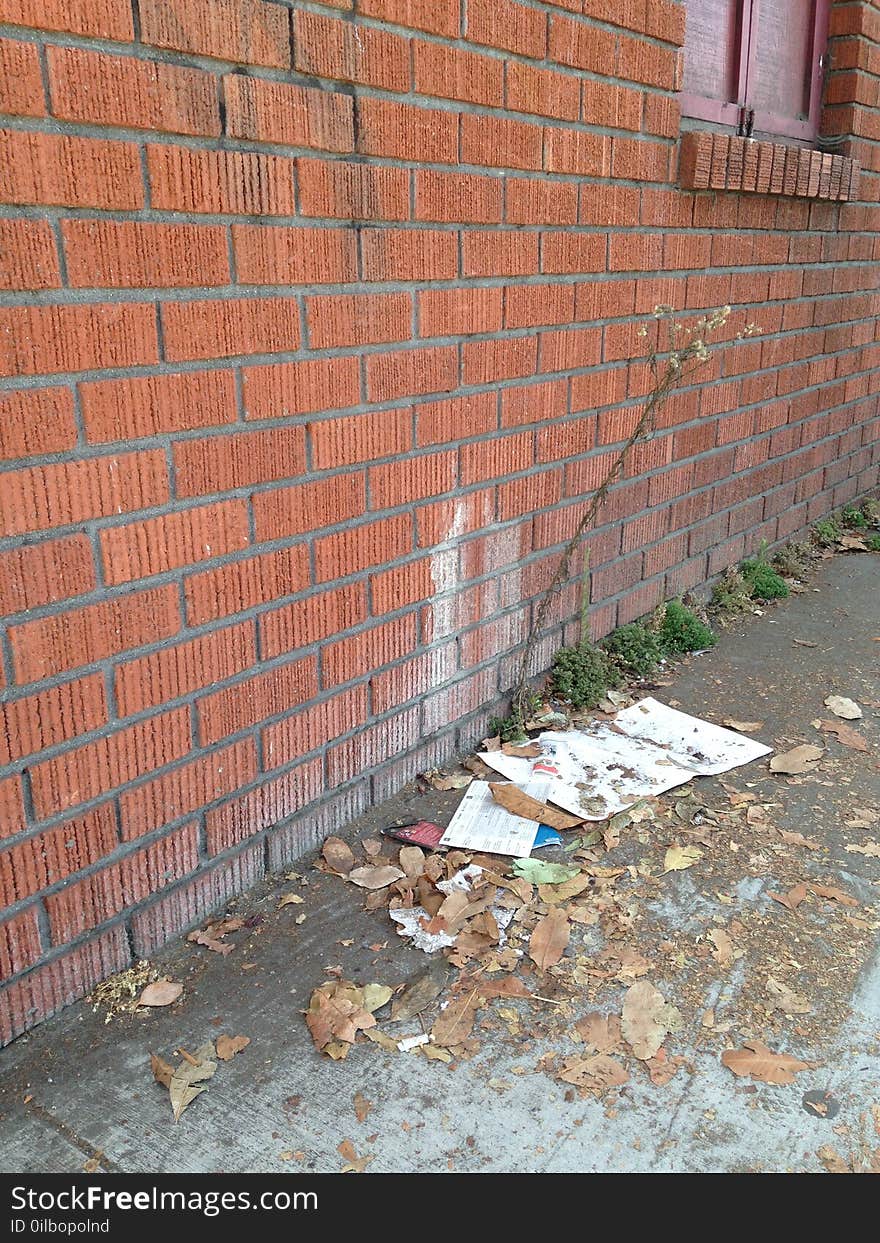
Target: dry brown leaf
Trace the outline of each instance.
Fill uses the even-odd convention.
[[[513,998],[528,998],[532,996],[527,986],[518,976],[507,976],[497,980],[491,980],[482,982],[479,987],[480,995],[488,1000],[500,997]]]
[[[203,1083],[214,1075],[217,1066],[213,1044],[208,1043],[196,1050],[195,1054],[174,1069],[169,1086],[169,1093],[174,1120],[178,1121],[184,1111],[205,1089]]]
[[[850,698],[837,695],[832,695],[825,698],[824,705],[830,709],[835,716],[848,720],[862,719],[863,715],[861,707]]]
[[[844,891],[836,887],[830,886],[824,886],[810,882],[808,885],[809,890],[817,896],[840,903],[841,905],[849,907],[859,907],[858,901]]]
[[[707,939],[711,941],[714,947],[712,956],[720,966],[725,967],[729,966],[733,963],[735,956],[735,949],[734,944],[728,932],[721,928],[712,928],[707,935]]]
[[[340,1173],[362,1173],[367,1165],[375,1158],[370,1153],[358,1158],[351,1140],[344,1140],[338,1146],[337,1150],[345,1160],[346,1164],[342,1169]]]
[[[662,994],[648,981],[640,980],[629,988],[624,997],[621,1019],[622,1034],[637,1058],[646,1061],[655,1056],[669,1032],[679,1030],[683,1024],[682,1016],[676,1007],[666,1002]]]
[[[791,832],[783,830],[779,830],[781,838],[788,844],[805,848],[809,850],[816,850],[821,849],[821,844],[805,837],[801,834],[796,832]]]
[[[447,964],[441,956],[437,956],[426,970],[413,979],[402,994],[392,1002],[391,1017],[395,1021],[413,1018],[422,1011],[439,996],[446,984],[449,973]]]
[[[835,1174],[847,1174],[852,1172],[849,1164],[832,1146],[827,1144],[820,1147],[817,1151],[816,1155],[825,1167],[827,1172]]]
[[[440,1014],[432,1028],[431,1035],[434,1043],[442,1047],[453,1047],[463,1042],[470,1034],[476,1014],[482,1000],[478,984],[474,984],[471,980],[466,980],[458,993]]]
[[[210,935],[207,931],[198,930],[188,934],[187,941],[196,944],[200,945],[224,956],[233,952],[234,946],[226,943],[214,936]]]
[[[376,866],[370,865],[353,868],[348,874],[347,879],[351,882],[360,887],[371,890],[385,889],[395,881],[403,878],[405,874],[401,869],[393,865],[386,864]]]
[[[769,976],[766,981],[766,991],[771,1000],[771,1008],[780,1010],[787,1015],[804,1014],[810,1013],[812,1008],[806,998],[796,993],[788,986]]]
[[[529,944],[529,955],[541,971],[545,970],[559,962],[569,942],[570,926],[567,914],[563,911],[554,911],[539,921],[532,933]]]
[[[368,1115],[372,1107],[372,1102],[368,1100],[358,1091],[355,1095],[353,1101],[355,1113],[358,1121],[363,1123]]]
[[[768,891],[767,896],[792,911],[795,911],[799,905],[807,896],[808,888],[806,882],[800,882],[785,894]]]
[[[531,797],[514,784],[510,783],[490,782],[489,787],[496,802],[515,815],[547,825],[559,831],[574,828],[583,823],[583,819],[559,810]]]
[[[740,721],[728,718],[723,720],[722,723],[727,728],[740,732],[753,732],[763,728],[763,722]]]
[[[216,1055],[220,1060],[229,1061],[238,1053],[243,1050],[251,1043],[250,1038],[240,1035],[232,1037],[225,1035],[221,1035],[216,1042]]]
[[[299,895],[290,893],[283,896],[279,901],[277,909],[281,909],[289,905],[300,905],[304,903],[304,899]]]
[[[605,1015],[598,1012],[591,1012],[584,1016],[574,1024],[575,1029],[581,1036],[587,1048],[597,1053],[608,1053],[619,1047],[621,1040],[621,1025],[619,1016],[613,1014]]]
[[[665,1086],[685,1063],[685,1058],[680,1055],[669,1056],[665,1049],[661,1047],[653,1058],[646,1060],[644,1064],[649,1074],[652,1083],[656,1086]]]
[[[331,870],[341,875],[347,875],[355,865],[355,857],[348,844],[338,837],[330,837],[324,842],[321,853],[324,859]]]
[[[526,758],[537,758],[541,756],[542,752],[540,745],[537,743],[521,744],[503,743],[500,750],[506,755],[515,757]]]
[[[825,732],[833,733],[841,744],[851,749],[863,752],[867,752],[869,748],[867,741],[858,731],[841,721],[820,721],[820,728]]]
[[[174,1068],[157,1055],[151,1052],[150,1056],[151,1068],[154,1078],[158,1083],[168,1089],[174,1072]]]
[[[183,984],[164,978],[147,985],[138,998],[137,1005],[149,1007],[163,1007],[171,1004],[181,996],[183,991]]]
[[[743,1048],[726,1050],[721,1056],[721,1063],[738,1076],[772,1084],[786,1085],[794,1083],[794,1076],[801,1071],[810,1069],[810,1065],[787,1054],[775,1053],[758,1040],[744,1042]]]
[[[629,1078],[629,1074],[625,1066],[616,1059],[604,1053],[599,1053],[588,1058],[578,1056],[567,1058],[557,1073],[557,1077],[563,1081],[599,1094],[612,1087],[619,1086],[627,1082]]]
[[[847,852],[852,853],[860,854],[867,857],[875,857],[880,858],[880,843],[870,841],[862,845],[852,844],[848,844],[845,848]]]
[[[785,753],[773,756],[770,761],[770,771],[785,775],[798,775],[812,771],[825,752],[823,748],[807,744],[803,744]]]
[[[683,847],[675,845],[665,850],[663,873],[688,869],[696,864],[703,857],[703,853],[697,846],[689,845]]]
[[[374,1027],[377,1021],[364,1005],[364,990],[348,981],[334,980],[321,986],[312,993],[306,1017],[306,1022],[317,1048],[337,1060],[344,1058],[355,1039],[357,1031]]]
[[[416,879],[423,873],[425,865],[425,852],[418,846],[410,845],[402,847],[399,853],[399,865],[406,876],[411,879]]]

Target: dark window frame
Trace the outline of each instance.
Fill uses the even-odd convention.
[[[738,41],[736,100],[724,101],[685,92],[681,94],[682,115],[690,118],[734,127],[738,133],[750,135],[754,132],[779,137],[810,141],[817,137],[820,125],[828,27],[832,0],[814,0],[809,56],[809,89],[809,103],[806,120],[782,116],[755,107],[750,97],[750,77],[758,54],[756,41],[759,33],[761,0],[739,0],[735,26],[735,36]],[[685,57],[689,53],[685,45]]]

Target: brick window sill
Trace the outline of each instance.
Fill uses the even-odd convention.
[[[725,190],[823,200],[846,201],[857,197],[860,168],[857,162],[847,157],[784,144],[741,137],[713,131],[689,131],[682,135],[680,157],[679,181],[682,188],[693,190]]]

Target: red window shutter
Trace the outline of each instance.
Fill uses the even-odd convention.
[[[827,45],[830,0],[754,0],[746,104],[754,113],[752,133],[814,139],[818,132],[821,108],[822,61]]]
[[[682,105],[684,115],[706,120],[736,125],[739,120],[739,109],[744,100],[746,56],[749,44],[749,16],[753,0],[688,0],[686,14],[685,66]]]

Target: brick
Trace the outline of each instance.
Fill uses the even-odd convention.
[[[326,644],[322,649],[322,680],[324,687],[334,687],[358,677],[363,677],[366,671],[383,666],[411,651],[416,641],[416,615],[411,613],[345,639]]]
[[[477,442],[461,446],[461,480],[464,485],[500,478],[527,469],[535,463],[533,435],[527,432],[504,437],[488,442]]]
[[[601,361],[601,334],[598,328],[587,329],[566,329],[545,332],[540,335],[540,371],[544,372],[567,371],[595,365]]]
[[[461,158],[464,163],[507,168],[540,170],[543,163],[543,128],[539,125],[521,121],[488,115],[463,114],[461,125]]]
[[[89,305],[10,307],[0,310],[0,375],[11,376],[86,370],[94,368],[133,366],[158,362],[158,348],[154,307],[148,304],[130,303],[118,304],[101,303]]]
[[[72,394],[66,388],[23,390],[0,395],[0,460],[9,460],[63,451],[74,447],[77,435],[73,412]]]
[[[655,271],[661,267],[662,259],[663,237],[658,234],[614,234],[609,239],[608,271]]]
[[[240,214],[267,216],[289,216],[294,213],[293,160],[272,155],[224,150],[196,150],[170,145],[148,144],[146,150],[151,199],[153,208],[197,213]]]
[[[522,377],[534,374],[537,363],[537,340],[534,336],[465,343],[462,348],[462,381],[466,384],[492,383],[500,379]]]
[[[46,49],[53,111],[56,116],[68,120],[193,135],[219,136],[221,130],[215,77],[201,70],[74,48],[51,46]]]
[[[416,40],[413,44],[415,90],[420,94],[498,107],[503,103],[504,62],[478,53],[447,45]]]
[[[309,570],[307,550],[304,544],[230,562],[218,568],[189,576],[185,582],[188,622],[194,626],[234,614],[294,593],[309,585]]]
[[[216,866],[204,868],[192,878],[174,887],[133,915],[131,922],[132,941],[135,954],[149,956],[170,939],[169,928],[186,928],[202,920],[205,914],[223,908],[231,896],[244,893],[263,876],[265,847],[261,843],[239,851],[231,859]]]
[[[257,541],[280,539],[323,529],[341,522],[362,516],[366,509],[365,476],[361,473],[348,473],[285,488],[261,492],[253,497],[252,503]]]
[[[68,669],[72,670],[140,646],[169,637],[177,632],[180,622],[176,587],[170,585],[121,597],[11,627],[9,634],[17,678],[22,682],[33,682]]]
[[[364,584],[351,584],[341,589],[323,592],[267,612],[260,618],[260,637],[263,654],[267,659],[314,644],[331,636],[335,636],[366,620],[366,598]]]
[[[434,596],[443,579],[443,572],[434,558],[423,558],[370,575],[370,589],[374,612],[379,614],[394,611],[407,605],[416,604]]]
[[[491,393],[483,393],[420,404],[416,407],[417,431],[417,442],[419,446],[450,443],[456,440],[479,435],[495,430],[498,417],[496,396]]]
[[[454,345],[411,350],[393,351],[371,355],[366,362],[367,395],[369,402],[384,402],[407,396],[450,391],[458,386],[459,372],[458,350]]]
[[[538,243],[538,234],[509,230],[480,230],[464,232],[462,240],[462,271],[464,276],[533,275],[539,272]]]
[[[191,496],[234,489],[300,474],[305,466],[305,438],[302,428],[279,428],[180,442],[173,447],[178,496]]]
[[[360,400],[359,360],[355,357],[315,359],[242,368],[244,418],[249,419],[285,418],[301,414],[355,406]]]
[[[456,232],[422,229],[366,229],[361,232],[362,273],[364,281],[424,281],[454,279],[458,271],[458,241]]]
[[[459,20],[460,0],[432,0],[428,5],[422,0],[360,0],[359,11],[366,16],[380,19],[407,27],[457,38],[459,32]]]
[[[612,141],[612,151],[611,172],[614,177],[629,180],[663,182],[669,180],[670,148],[664,144],[646,139],[633,139],[614,137]]]
[[[257,766],[253,740],[246,739],[179,766],[165,774],[123,793],[119,799],[122,837],[126,841],[130,841],[223,797],[256,779]]]
[[[162,451],[147,451],[27,468],[8,473],[0,493],[0,530],[5,535],[30,532],[83,522],[88,519],[139,510],[166,501],[169,495],[166,465]]]
[[[138,151],[134,144],[33,132],[0,130],[0,202],[30,204],[62,205],[126,210],[141,208],[144,196]]]
[[[126,0],[47,0],[38,4],[31,0],[0,0],[0,21],[47,30],[53,30],[130,42],[134,36],[131,9]]]
[[[139,0],[141,39],[144,43],[250,65],[264,65],[282,69],[290,66],[290,49],[287,16],[281,7],[258,0],[216,0],[209,6],[194,5],[187,0]]]
[[[506,221],[512,224],[573,224],[577,218],[577,186],[572,183],[555,183],[548,180],[508,178],[506,192]]]
[[[357,244],[354,232],[346,229],[286,228],[277,226],[233,225],[232,234],[238,279],[245,284],[287,285],[291,284],[340,283],[357,279]]]
[[[346,161],[327,161],[300,156],[297,161],[301,215],[308,217],[323,217],[374,220],[404,220],[409,218],[409,171],[399,168],[350,163]]]
[[[361,294],[306,297],[305,302],[311,348],[374,344],[406,340],[411,336],[412,297],[406,293],[387,294]]]
[[[537,384],[509,388],[502,392],[501,426],[505,428],[530,423],[559,418],[567,414],[567,381],[547,381]]]
[[[367,690],[365,685],[352,687],[305,709],[267,726],[261,733],[263,750],[268,767],[272,768],[292,762],[366,723],[368,716]]]
[[[69,885],[46,900],[53,945],[61,945],[113,917],[130,905],[141,902],[179,877],[193,870],[198,865],[198,837],[196,825],[190,823],[79,882]]]
[[[344,466],[405,452],[412,447],[412,416],[408,409],[373,411],[365,414],[309,423],[314,466],[318,469]]]
[[[510,60],[507,65],[506,84],[506,107],[514,111],[577,121],[580,114],[580,82],[571,76],[551,70],[543,69],[526,63]]]
[[[500,288],[474,287],[470,288],[436,289],[421,291],[418,296],[419,327],[421,335],[428,337],[498,332],[502,325],[502,292]]]
[[[559,127],[545,127],[543,134],[543,167],[547,172],[579,175],[608,176],[610,172],[611,139],[605,136]],[[606,188],[590,186],[589,193]]]
[[[22,612],[87,592],[95,587],[96,583],[90,543],[84,535],[78,534],[61,539],[31,544],[0,553],[0,611],[8,615]]]
[[[46,109],[37,44],[9,39],[0,39],[0,112],[21,116],[45,116]]]
[[[105,581],[114,584],[131,581],[241,550],[248,545],[248,517],[244,501],[230,501],[219,504],[172,513],[120,527],[105,528],[99,534]]]
[[[315,696],[318,689],[316,658],[310,657],[297,661],[289,662],[203,697],[197,700],[200,737],[203,744],[210,744],[293,708]]]
[[[68,284],[74,287],[191,286],[228,284],[230,273],[225,229],[217,226],[147,224],[98,220],[65,220],[61,225],[68,275]]]
[[[468,0],[466,37],[473,42],[535,58],[543,58],[546,50],[546,18],[543,12],[508,0]]]
[[[540,285],[512,285],[507,287],[505,305],[505,327],[514,328],[556,323],[568,323],[574,319],[575,288],[572,284],[557,285],[544,284]]]
[[[0,289],[29,291],[60,287],[61,279],[53,231],[48,223],[41,221],[0,219],[0,252],[5,260],[0,270]]]
[[[37,905],[32,905],[18,915],[0,923],[0,979],[7,980],[12,976],[34,965],[42,955],[42,949],[37,916]]]
[[[402,514],[321,537],[315,541],[315,570],[317,583],[325,583],[401,557],[412,551],[413,538],[411,521],[408,515]]]
[[[102,674],[95,674],[63,683],[51,689],[0,704],[0,764],[6,764],[73,738],[105,724],[108,718],[104,682]]]
[[[583,121],[587,124],[610,128],[637,131],[641,128],[642,120],[643,97],[641,92],[621,86],[615,83],[592,80],[583,80],[582,87]]]
[[[165,303],[162,308],[166,358],[172,361],[196,359],[210,359],[215,357],[293,351],[299,347],[299,320],[297,303],[293,298],[277,297],[254,298],[231,299]]]
[[[294,11],[295,68],[302,72],[319,77],[367,84],[390,91],[407,92],[410,87],[410,48],[408,40],[390,32],[372,27],[355,26],[353,23],[310,12]]]
[[[185,643],[166,648],[116,667],[115,688],[120,715],[124,717],[167,702],[242,672],[255,663],[256,653],[253,623],[244,623],[215,631]]]
[[[401,473],[399,462],[375,466],[370,471],[370,489],[373,509],[393,508],[412,500],[432,496],[439,496],[455,488],[457,472],[457,456],[454,451],[420,456],[407,461],[405,474]]]
[[[230,370],[164,374],[144,377],[127,377],[123,380],[102,380],[80,383],[79,389],[87,440],[92,443],[107,443],[225,424],[236,420],[236,401],[234,373]]]
[[[32,837],[0,853],[0,901],[4,907],[28,897],[96,862],[117,845],[115,814],[111,803],[106,803],[89,813]]]
[[[614,33],[562,16],[552,15],[550,19],[549,38],[549,57],[561,64],[602,74],[614,73],[617,61],[617,37]]]
[[[361,98],[359,107],[358,151],[364,154],[391,158],[433,163],[456,163],[458,159],[458,117],[455,113],[373,98]]]
[[[0,780],[0,838],[14,836],[26,828],[26,818],[22,794],[21,783],[19,776],[15,775]]]
[[[297,811],[317,798],[323,791],[323,766],[318,759],[295,767],[273,780],[264,782],[252,792],[207,814],[206,819],[206,837],[208,853],[213,856],[230,849],[265,829],[286,820]]]
[[[305,87],[289,83],[232,74],[223,78],[228,134],[233,137],[292,146],[340,152],[352,152],[354,139],[352,98],[348,95]]]
[[[152,772],[188,754],[191,747],[191,728],[188,708],[184,706],[128,727],[80,747],[68,750],[57,757],[31,766],[30,771],[35,812],[39,818],[48,817],[94,799],[121,785]]]
[[[328,778],[332,785],[340,784],[352,777],[376,766],[389,754],[401,755],[416,744],[420,737],[420,709],[416,707],[406,712],[359,731],[354,737],[330,748],[327,760]]]
[[[502,215],[503,182],[500,177],[426,170],[416,170],[415,175],[415,219],[422,220],[469,223],[485,223],[500,222]]]
[[[568,231],[545,231],[542,236],[541,246],[542,256],[542,271],[555,274],[604,272],[606,257],[606,238],[600,234],[574,234]]]
[[[639,39],[621,35],[619,41],[618,50],[617,73],[624,79],[669,90],[676,90],[676,53]]]

